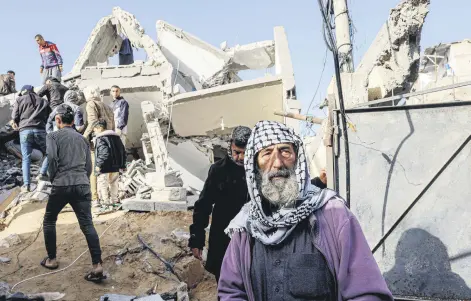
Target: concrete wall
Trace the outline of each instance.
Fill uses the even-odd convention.
[[[250,81],[246,81],[198,91],[182,94],[170,100],[174,102],[173,107],[168,109],[172,114],[171,118],[173,128],[176,134],[183,137],[194,136],[201,136],[217,134],[225,134],[238,125],[242,125],[253,127],[259,120],[274,120],[283,122],[283,118],[272,114],[276,110],[283,110],[283,89],[281,77],[268,77]],[[224,129],[221,128],[223,123]]]
[[[156,104],[160,103],[162,100],[161,93],[156,91],[152,92],[140,92],[122,93],[122,96],[128,101],[130,112],[129,110],[128,131],[128,145],[125,147],[132,148],[130,147],[138,148],[142,147],[142,143],[140,139],[142,138],[142,133],[148,132],[142,115],[141,102],[146,101],[150,101]],[[109,105],[113,104],[111,96],[104,96],[104,102]]]
[[[469,226],[471,211],[469,204],[471,169],[469,162],[471,154],[470,136],[471,132],[471,102],[423,107],[400,107],[384,109],[350,110],[346,112],[357,130],[354,135],[350,129],[351,195],[351,209],[358,218],[369,244],[373,248],[395,223],[413,201],[419,198],[418,202],[376,252],[375,257],[393,293],[398,296],[411,296],[421,298],[466,300],[471,298],[471,230]],[[344,195],[345,167],[343,153],[343,141],[338,139],[342,152],[338,160],[339,168],[340,192]],[[451,158],[451,163],[446,165]],[[443,167],[443,172],[438,174]]]
[[[71,74],[78,74],[84,68],[88,66],[95,66],[99,63],[106,62],[110,56],[112,56],[119,52],[122,41],[121,37],[117,34],[115,26],[111,22],[112,16],[108,16],[101,19],[97,24],[90,35],[85,45],[75,63],[70,73]]]

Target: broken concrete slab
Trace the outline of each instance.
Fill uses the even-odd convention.
[[[111,23],[112,16],[107,16],[99,20],[89,37],[79,56],[75,62],[70,74],[76,74],[81,72],[81,70],[88,66],[96,66],[98,62],[103,62],[107,61],[109,57],[118,53],[122,43],[122,39],[115,30],[115,26]]]
[[[357,68],[355,72],[365,74],[369,80],[368,90],[378,86],[383,91],[381,97],[389,96],[393,92],[396,94],[409,92],[412,85],[417,80],[420,55],[420,43],[423,25],[426,17],[429,11],[430,0],[404,0],[391,11],[388,21],[382,27],[371,46],[366,53]],[[376,81],[369,75],[376,74]]]
[[[119,68],[104,68],[106,69],[102,69],[101,79],[102,78],[106,78],[104,79],[111,78],[120,78],[121,76],[121,69]]]
[[[153,200],[164,201],[185,202],[186,204],[186,195],[187,193],[185,188],[179,187],[171,187],[157,188],[153,187],[152,198]]]
[[[153,66],[142,66],[142,69],[140,74],[143,76],[155,75],[159,75],[159,69]]]
[[[172,125],[176,134],[182,137],[197,136],[219,135],[232,132],[230,131],[237,126],[242,125],[252,127],[260,120],[271,120],[283,122],[284,118],[273,114],[274,110],[284,111],[284,106],[283,83],[281,77],[267,77],[259,79],[240,82],[193,92],[189,92],[173,97],[169,102],[173,103],[172,114]],[[195,115],[194,112],[201,112]]]
[[[186,201],[155,201],[154,203],[154,207],[155,211],[187,211],[187,206]]]
[[[12,234],[2,240],[0,240],[0,247],[8,248],[21,244],[21,238],[16,234]]]
[[[122,206],[124,210],[134,211],[143,212],[150,212],[155,211],[155,207],[154,203],[156,202],[150,200],[144,199],[135,198],[131,199],[126,199],[122,201]]]
[[[80,73],[81,77],[81,79],[87,80],[90,79],[92,80],[97,78],[101,78],[102,76],[102,69],[100,68],[84,68],[86,69],[82,69]]]

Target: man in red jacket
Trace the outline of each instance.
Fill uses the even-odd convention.
[[[40,73],[42,74],[43,83],[44,85],[49,77],[55,77],[60,83],[63,69],[63,60],[61,55],[55,43],[53,43],[45,40],[42,35],[38,34],[34,37],[36,41],[39,46],[39,50],[42,62],[40,69]]]

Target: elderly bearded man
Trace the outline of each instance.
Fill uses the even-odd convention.
[[[254,128],[247,144],[245,160],[245,168],[249,194],[251,199],[225,230],[232,238],[223,262],[218,289],[218,294],[221,301],[238,300],[258,301],[295,300],[394,300],[381,274],[357,220],[337,194],[329,189],[321,190],[310,183],[302,141],[293,131],[282,124],[270,121],[260,121]]]

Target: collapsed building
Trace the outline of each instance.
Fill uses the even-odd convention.
[[[252,127],[260,120],[274,120],[285,122],[299,132],[299,121],[275,115],[274,111],[300,113],[300,103],[296,98],[296,88],[287,37],[283,27],[274,27],[274,39],[245,45],[236,45],[231,47],[224,41],[218,48],[181,29],[162,21],[155,22],[159,41],[154,41],[131,13],[115,7],[110,15],[98,21],[70,72],[62,78],[64,84],[73,89],[80,90],[89,85],[98,85],[102,92],[104,103],[111,104],[110,87],[118,84],[130,107],[127,148],[138,150],[142,160],[133,162],[121,179],[122,197],[138,196],[127,209],[141,209],[146,211],[160,209],[187,209],[186,199],[187,191],[196,196],[202,188],[210,165],[227,154],[228,138],[233,128],[240,125]],[[128,65],[109,65],[109,58],[118,54],[125,38],[135,48],[142,48],[146,54],[146,61],[137,60]],[[238,75],[238,71],[264,69],[275,67],[275,74],[252,80],[243,81]],[[9,120],[11,111],[8,109],[15,99],[15,94],[0,98],[0,123],[6,124]],[[152,200],[173,201],[157,208]]]

